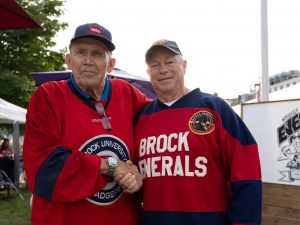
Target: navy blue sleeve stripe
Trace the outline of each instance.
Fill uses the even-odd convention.
[[[229,217],[232,222],[250,224],[261,224],[261,215],[262,207],[261,209],[262,197],[262,185],[261,181],[257,180],[247,180],[243,181],[239,181],[231,183],[232,197],[229,206]]]
[[[67,150],[63,147],[58,147],[52,152],[51,153],[43,163],[40,168],[38,172],[36,177],[36,181],[34,193],[39,196],[47,200],[51,200],[52,193],[57,179],[67,159],[71,153],[71,150]]]

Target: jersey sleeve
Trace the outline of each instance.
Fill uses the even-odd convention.
[[[100,174],[100,170],[101,158],[95,155],[89,155],[81,152],[76,149],[69,149],[63,146],[61,139],[62,131],[61,123],[55,111],[54,103],[50,99],[45,88],[39,87],[32,96],[27,112],[26,119],[23,152],[24,164],[29,187],[30,191],[46,200],[62,202],[68,202],[90,197],[107,184],[104,179]]]
[[[262,187],[261,180],[261,170],[257,143],[244,123],[225,101],[221,108],[222,131],[221,132],[222,139],[221,143],[222,155],[224,166],[230,184],[231,192],[231,199],[229,205],[229,217],[233,225],[261,224]]]

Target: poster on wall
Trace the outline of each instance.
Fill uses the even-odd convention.
[[[263,182],[296,185],[300,186],[300,99],[292,100],[267,102],[248,104],[242,105],[242,118],[245,123],[253,135],[258,144],[262,171],[262,178]]]

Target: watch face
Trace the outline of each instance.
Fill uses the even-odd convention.
[[[109,157],[108,160],[108,164],[111,166],[116,167],[117,165],[117,159],[112,157]]]

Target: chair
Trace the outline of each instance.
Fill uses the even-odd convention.
[[[8,197],[10,197],[10,193],[11,181],[7,179],[8,177],[4,171],[2,170],[0,170],[0,190],[6,190],[7,192]]]

